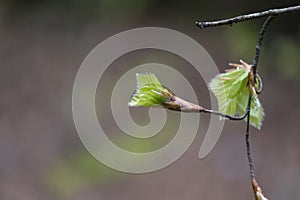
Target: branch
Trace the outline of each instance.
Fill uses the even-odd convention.
[[[250,126],[250,122],[251,102],[252,96],[250,93],[249,98],[249,99],[247,107],[248,112],[247,117],[246,133],[245,136],[246,150],[248,162],[250,175],[252,184],[252,188],[254,193],[254,196],[256,200],[268,200],[260,187],[257,182],[255,178],[254,168],[253,163],[251,152],[251,149],[249,137]]]
[[[239,116],[233,116],[221,113],[217,111],[211,110],[210,110],[203,108],[202,112],[207,113],[208,113],[221,116],[222,117],[226,118],[230,120],[237,121],[242,120],[248,116],[250,115],[251,98],[251,95],[249,95],[249,97],[246,109],[243,115]]]
[[[245,113],[243,115],[239,116],[233,116],[229,115],[213,110],[205,109],[204,107],[203,111],[200,112],[207,113],[217,115],[230,120],[236,121],[243,120],[248,114],[248,110],[246,109]]]
[[[246,146],[247,155],[248,161],[250,174],[252,181],[255,177],[253,164],[252,162],[251,151],[249,139],[249,134],[250,118],[250,114],[251,110],[250,109],[251,105],[251,101],[252,97],[250,93],[249,98],[250,106],[249,103],[247,107],[248,111],[247,119],[246,134],[245,136]]]
[[[207,113],[217,115],[227,119],[237,121],[242,120],[246,117],[248,116],[250,108],[251,101],[251,97],[249,96],[247,107],[244,114],[239,116],[234,116],[225,114],[217,111],[204,108],[204,107],[185,100],[179,97],[174,95],[170,100],[163,103],[163,107],[170,110],[183,112],[196,113]]]
[[[257,41],[255,57],[253,60],[252,66],[253,68],[254,75],[256,75],[257,71],[257,66],[260,54],[263,38],[264,35],[266,31],[268,26],[270,23],[275,17],[276,16],[269,16],[264,23],[260,31],[258,41]]]
[[[295,12],[300,10],[300,5],[296,5],[298,6],[294,6],[285,8],[276,9],[272,9],[265,11],[254,13],[243,15],[237,16],[235,17],[222,20],[209,22],[201,22],[197,21],[196,24],[200,29],[207,28],[205,27],[210,27],[226,25],[232,25],[232,24],[241,22],[253,19],[260,18],[268,16],[276,16],[289,13]]]

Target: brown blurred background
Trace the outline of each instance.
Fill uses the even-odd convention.
[[[101,164],[90,155],[83,146],[76,132],[72,117],[71,100],[73,81],[81,63],[89,52],[102,41],[115,34],[128,29],[144,26],[159,26],[177,30],[192,37],[205,47],[221,70],[225,70],[227,62],[235,62],[242,58],[251,63],[258,34],[263,18],[228,27],[219,27],[200,30],[193,24],[197,20],[214,20],[260,10],[297,4],[300,1],[288,1],[264,2],[256,0],[248,1],[238,1],[234,0],[219,2],[193,0],[189,1],[127,0],[122,1],[110,0],[1,0],[0,5],[0,86],[1,90],[0,129],[0,200],[48,200],[52,199],[63,200],[114,200],[193,199],[253,199],[245,153],[244,136],[245,123],[241,122],[227,122],[219,141],[209,156],[202,160],[198,160],[198,153],[203,137],[201,133],[208,125],[208,117],[204,116],[198,136],[189,149],[177,162],[166,168],[152,173],[137,175],[121,173],[110,169]],[[257,178],[270,200],[300,199],[300,130],[299,118],[300,106],[300,75],[300,13],[278,17],[270,26],[265,40],[259,65],[259,71],[264,80],[264,92],[260,97],[265,108],[266,116],[262,130],[251,129],[251,139]],[[207,89],[203,81],[195,78],[192,73],[186,75],[206,104],[210,101],[206,99]],[[127,65],[138,64],[153,60],[143,57],[144,53],[122,58]],[[152,58],[172,66],[172,56],[158,52],[151,52]],[[109,79],[122,75],[112,66],[105,79],[110,86]],[[107,127],[113,129],[114,123],[105,121],[106,116],[101,115]],[[109,96],[109,92],[99,92],[98,97]],[[147,117],[141,117],[139,123],[147,122]],[[104,105],[98,105],[100,111]]]

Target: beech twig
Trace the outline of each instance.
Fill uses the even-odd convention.
[[[277,9],[272,9],[265,11],[254,13],[243,15],[238,16],[231,18],[220,20],[219,21],[203,22],[197,21],[196,24],[200,29],[207,28],[205,27],[210,27],[226,25],[232,25],[232,24],[241,22],[254,19],[259,18],[270,16],[276,16],[289,13],[295,12],[300,10],[300,5],[295,6]]]
[[[257,73],[257,67],[260,55],[263,38],[266,31],[270,23],[276,16],[293,12],[300,11],[300,5],[290,7],[277,9],[272,9],[265,11],[243,15],[217,21],[207,22],[196,22],[196,25],[201,29],[208,27],[220,26],[225,25],[232,25],[236,23],[263,17],[268,17],[261,28],[256,46],[255,55],[251,66],[251,70],[254,76],[254,80],[258,79],[259,85],[259,89],[255,88],[257,94],[261,93],[263,88],[262,81],[260,77]],[[247,156],[249,168],[253,189],[255,196],[256,200],[266,199],[266,198],[258,184],[255,179],[255,175],[254,171],[253,162],[251,154],[251,150],[249,136],[251,104],[252,95],[250,92],[248,104],[246,109],[244,115],[236,117],[234,116],[228,116],[217,111],[203,109],[202,113],[203,112],[219,115],[227,118],[231,120],[241,120],[247,117],[247,122],[245,138]]]

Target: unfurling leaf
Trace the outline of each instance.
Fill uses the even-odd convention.
[[[152,73],[147,73],[141,74],[137,73],[136,76],[136,81],[137,87],[131,98],[129,102],[129,106],[133,107],[140,106],[152,106],[159,105],[163,106],[165,102],[174,96],[174,94],[160,83],[156,76]]]
[[[210,89],[214,93],[217,98],[220,112],[230,115],[242,115],[245,113],[248,103],[248,98],[251,91],[252,93],[251,105],[250,112],[250,124],[259,129],[261,128],[264,115],[264,112],[261,104],[255,91],[249,84],[249,77],[250,71],[247,67],[240,67],[244,65],[230,64],[238,68],[232,69],[218,75],[214,78],[212,80],[209,84]]]
[[[137,73],[136,75],[137,83],[137,87],[131,98],[129,102],[129,106],[133,107],[142,106],[155,106],[160,105],[167,109],[185,112],[199,112],[203,111],[203,107],[200,106],[187,101],[178,97],[168,88],[162,85],[157,78],[153,73],[147,73],[141,74]]]

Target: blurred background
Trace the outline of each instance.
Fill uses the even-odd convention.
[[[250,63],[253,57],[257,38],[263,19],[259,19],[238,24],[231,27],[226,26],[199,30],[195,25],[195,20],[208,21],[271,8],[295,5],[300,1],[243,1],[231,0],[222,2],[202,1],[115,0],[0,0],[0,86],[1,90],[0,133],[0,199],[5,200],[42,200],[94,200],[181,199],[253,199],[245,151],[244,138],[245,123],[241,122],[226,122],[222,135],[211,153],[204,160],[199,160],[198,152],[203,140],[203,133],[207,128],[209,116],[202,116],[199,135],[185,154],[171,166],[155,172],[137,175],[118,172],[103,165],[91,156],[84,147],[78,136],[73,122],[71,101],[73,84],[77,71],[85,57],[94,47],[107,38],[124,30],[145,26],[155,26],[173,29],[189,35],[200,43],[212,57],[221,71],[226,68],[228,62],[237,62],[242,58]],[[267,32],[259,64],[259,72],[264,81],[264,91],[260,98],[267,113],[261,132],[251,127],[251,140],[257,179],[270,199],[300,199],[300,136],[299,132],[300,72],[300,12],[279,17],[273,21]],[[107,85],[97,92],[97,99],[110,98],[112,85],[122,74],[121,66],[130,67],[153,61],[184,69],[189,65],[182,61],[176,61],[170,53],[156,51],[130,53],[113,64],[99,84]],[[185,76],[190,81],[203,103],[209,107],[208,90],[201,77],[186,70]],[[99,120],[109,130],[115,130],[115,124],[111,119],[111,114],[102,115],[107,105],[98,103],[97,107]],[[145,109],[131,111],[133,119],[142,124],[147,124],[149,120]],[[123,146],[139,151],[145,151],[145,145],[140,145],[135,141],[120,139]],[[161,141],[157,139],[149,145],[159,146]],[[176,121],[176,114],[170,113],[171,117]],[[113,138],[118,143],[118,134]],[[170,139],[173,134],[167,134]]]

